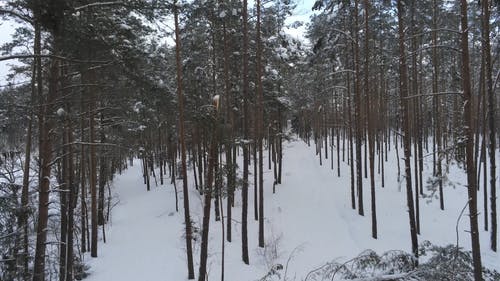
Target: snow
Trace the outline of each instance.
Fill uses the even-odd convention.
[[[124,23],[122,23],[119,25],[121,29],[126,30],[131,30],[132,28],[128,25]]]
[[[410,252],[411,248],[405,189],[403,176],[398,183],[395,150],[389,153],[389,160],[386,164],[385,188],[381,188],[380,177],[377,175],[377,207],[379,240],[371,238],[371,225],[369,179],[364,179],[364,202],[365,216],[361,217],[350,207],[350,170],[346,163],[341,162],[341,178],[336,175],[336,153],[334,157],[334,171],[330,167],[331,159],[324,159],[322,167],[313,147],[297,140],[284,144],[283,177],[282,184],[276,186],[276,194],[272,194],[272,171],[265,166],[265,225],[267,249],[263,250],[257,247],[258,222],[253,219],[253,181],[249,185],[249,243],[250,265],[244,265],[241,259],[241,194],[237,190],[235,206],[233,210],[233,242],[225,244],[225,280],[255,281],[264,276],[274,264],[288,265],[287,278],[301,280],[310,271],[330,261],[346,261],[368,248],[380,253],[390,250],[399,249]],[[99,257],[95,259],[87,257],[86,261],[91,267],[89,281],[127,280],[187,280],[182,203],[179,212],[175,212],[175,193],[172,185],[154,187],[147,193],[141,174],[140,162],[136,160],[132,166],[114,181],[114,201],[119,203],[112,211],[111,222],[107,228],[107,244],[100,244]],[[439,200],[426,190],[427,197],[420,200],[421,224],[420,243],[427,240],[439,245],[454,244],[456,240],[456,221],[467,199],[466,177],[462,169],[451,164],[445,188],[445,211],[439,210]],[[221,241],[221,224],[212,217],[209,240],[209,280],[220,279]],[[500,270],[500,255],[489,250],[489,232],[483,231],[483,213],[479,218],[481,234],[483,264],[490,268]],[[193,187],[193,181],[190,177],[190,199],[192,220],[196,228],[201,228],[202,214],[202,198]],[[458,224],[459,245],[470,250],[470,237],[467,231],[469,224],[466,211]],[[197,277],[198,270],[200,239],[195,239],[194,244],[195,273]],[[425,164],[424,182],[432,171],[432,157],[426,157]],[[482,210],[482,202],[478,202],[478,209]],[[179,203],[183,194],[179,191]]]
[[[56,112],[57,116],[62,117],[64,117],[66,113],[64,109],[62,108],[58,108]]]
[[[219,109],[220,99],[220,95],[215,95],[212,99],[213,104],[217,110]]]

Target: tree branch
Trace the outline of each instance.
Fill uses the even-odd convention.
[[[3,61],[16,59],[37,58],[37,57],[46,58],[53,58],[71,62],[78,63],[98,63],[103,64],[111,62],[109,61],[103,61],[85,60],[69,58],[56,55],[34,55],[36,54],[23,55],[17,54],[19,55],[12,55],[1,57],[0,56],[0,61]]]
[[[26,16],[14,11],[1,8],[0,9],[0,15],[9,15],[21,20],[28,23],[33,24],[33,20],[28,16]]]
[[[75,11],[79,11],[85,9],[93,7],[107,6],[118,5],[125,5],[126,3],[122,1],[110,1],[108,2],[97,2],[84,5],[74,8]]]
[[[464,93],[462,92],[436,92],[438,93],[434,93],[422,94],[409,96],[402,98],[405,99],[409,99],[421,97],[435,96],[444,95],[461,95]]]

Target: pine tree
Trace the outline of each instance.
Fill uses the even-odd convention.
[[[462,70],[462,83],[464,99],[464,120],[465,122],[464,133],[466,149],[466,163],[467,181],[470,227],[474,273],[474,280],[478,281],[482,280],[482,268],[480,248],[477,207],[477,200],[476,171],[474,161],[474,141],[472,129],[473,118],[472,113],[472,101],[469,62],[468,30],[467,1],[461,0],[460,5],[461,27],[461,48]]]

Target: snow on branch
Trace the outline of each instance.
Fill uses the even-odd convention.
[[[17,59],[36,58],[36,57],[47,58],[53,58],[71,62],[80,63],[103,63],[101,64],[109,63],[109,61],[100,61],[88,60],[74,59],[56,55],[34,55],[36,54],[23,55],[17,54],[19,55],[12,55],[0,57],[0,61],[12,60]]]
[[[402,98],[405,99],[409,99],[421,97],[435,96],[444,95],[461,95],[464,93],[460,91],[446,91],[444,92],[440,92],[424,94],[413,95]]]
[[[33,20],[28,16],[24,15],[12,10],[8,10],[6,9],[0,8],[0,15],[9,15],[21,20],[28,23],[32,24],[33,22]]]
[[[346,280],[353,281],[390,281],[401,280],[401,279],[410,277],[413,272],[409,272],[409,273],[390,274],[377,276],[364,278],[338,280],[341,281],[348,281]]]
[[[125,2],[121,1],[110,1],[108,2],[97,2],[84,5],[77,7],[74,8],[75,11],[79,11],[85,9],[92,8],[90,7],[102,6],[121,5],[125,5]]]

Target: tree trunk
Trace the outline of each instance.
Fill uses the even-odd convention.
[[[409,217],[411,241],[412,245],[412,251],[414,255],[416,264],[418,264],[418,241],[416,227],[412,187],[411,174],[411,164],[410,160],[411,156],[411,138],[408,102],[407,70],[405,46],[405,37],[404,33],[405,27],[403,21],[403,13],[404,15],[402,0],[397,0],[398,25],[399,39],[399,50],[400,76],[399,80],[401,109],[403,114],[403,131],[404,153],[406,190],[407,204]]]
[[[218,144],[217,136],[218,116],[218,108],[216,108],[214,126],[214,130],[212,134],[212,138],[209,151],[208,168],[208,172],[206,184],[206,188],[204,196],[204,204],[202,226],[202,233],[200,255],[200,259],[199,274],[198,281],[205,281],[206,279],[207,268],[208,250],[208,238],[210,222],[210,217],[212,194],[212,187],[214,179],[214,170],[217,163],[218,154],[217,150]]]
[[[75,193],[74,180],[73,145],[73,132],[71,124],[71,121],[68,117],[66,121],[67,135],[68,146],[67,173],[67,188],[69,189],[68,200],[67,230],[67,236],[66,269],[66,281],[73,281],[73,257],[74,249],[73,251],[74,237],[73,233],[74,229],[74,210],[76,206],[76,200]],[[69,111],[69,105],[68,107],[68,113]]]
[[[354,19],[355,19],[354,32],[355,35],[354,50],[355,86],[354,101],[355,112],[354,117],[356,131],[355,132],[355,147],[356,177],[358,200],[358,215],[364,216],[363,198],[362,181],[362,153],[361,149],[362,139],[361,101],[360,77],[359,63],[359,31],[358,14],[359,10],[358,6],[359,4],[359,0],[355,0]]]
[[[50,69],[49,87],[47,97],[44,99],[41,95],[38,99],[40,106],[40,110],[38,119],[40,128],[39,129],[40,136],[39,145],[39,152],[41,171],[39,179],[39,196],[37,234],[34,265],[33,281],[41,281],[45,280],[45,258],[47,234],[48,213],[49,205],[50,180],[51,174],[52,148],[54,122],[51,115],[54,111],[53,105],[57,95],[58,87],[59,61],[52,58]],[[53,53],[57,52],[58,48],[57,44],[58,36],[54,34]]]
[[[80,161],[80,170],[81,202],[81,242],[80,240],[82,254],[83,253],[87,252],[86,241],[88,240],[86,234],[88,230],[87,226],[87,210],[86,199],[87,195],[86,188],[86,167],[85,163],[87,163],[85,146],[81,144]],[[84,105],[84,94],[82,91],[80,101],[80,108],[81,114],[80,121],[80,125],[81,143],[85,142],[85,121],[84,114],[85,116]],[[82,78],[86,75],[82,72]],[[82,82],[85,83],[84,78]]]
[[[418,97],[417,64],[417,44],[416,39],[417,33],[415,27],[416,26],[415,19],[415,3],[413,0],[410,4],[411,22],[411,52],[415,54],[412,55],[412,76],[411,80],[412,84],[412,95],[417,96],[411,102],[413,109],[414,114],[413,117],[413,129],[414,135],[413,139],[414,147],[414,172],[415,188],[414,192],[415,200],[415,210],[416,224],[417,234],[420,234],[420,215],[419,192],[419,183],[422,185],[422,182],[419,182],[418,161],[418,139],[418,131],[420,127],[419,122],[419,112],[418,108],[420,101]]]
[[[369,77],[369,34],[370,36],[368,25],[369,27],[369,15],[368,17],[369,5],[368,0],[364,0],[365,41],[364,50],[365,54],[364,69],[364,89],[366,101],[366,112],[368,140],[369,154],[369,167],[370,175],[371,197],[371,208],[372,237],[377,240],[377,224],[376,201],[375,179],[374,162],[375,161],[374,156],[375,153],[374,148],[374,138],[375,138],[372,121],[373,117],[370,108]]]
[[[444,197],[442,179],[442,155],[441,150],[442,144],[440,112],[440,99],[439,95],[435,95],[433,100],[434,104],[435,116],[434,124],[436,132],[434,136],[435,142],[435,148],[433,156],[435,165],[434,166],[436,171],[434,173],[437,178],[439,191],[440,205],[441,210],[444,210]],[[433,89],[433,93],[437,93],[439,90],[439,65],[437,53],[437,47],[432,47],[432,62],[434,70],[433,75],[433,81],[432,85]],[[437,46],[437,21],[438,13],[437,0],[433,0],[433,27],[432,36],[433,46],[436,46]]]
[[[468,31],[467,4],[467,0],[461,0],[460,11],[461,9],[461,39],[462,79],[464,102],[464,119],[465,125],[464,129],[466,150],[466,163],[468,190],[470,227],[472,250],[474,273],[474,281],[482,281],[482,271],[480,247],[477,213],[477,198],[476,175],[476,169],[474,163],[474,141],[472,128],[473,124],[471,86],[469,64]]]
[[[348,110],[349,133],[349,159],[350,171],[351,193],[351,206],[354,211],[356,209],[355,194],[355,176],[354,169],[353,136],[353,124],[351,108],[352,108],[351,104],[350,79],[350,75],[348,72],[347,76],[347,80]]]
[[[98,202],[98,225],[104,227],[105,222],[104,217],[104,191],[107,180],[107,165],[106,160],[107,161],[105,149],[102,145],[100,148],[99,163],[99,179]],[[104,126],[103,121],[103,116],[101,111],[100,118],[100,143],[105,143],[106,139],[103,127]]]
[[[91,257],[97,257],[97,253],[98,233],[98,226],[97,219],[98,221],[97,206],[97,166],[95,146],[95,120],[96,100],[94,90],[90,90],[89,115],[89,131],[90,139],[89,137],[90,146],[89,150],[90,154],[90,161],[89,165],[90,173],[90,181],[91,203]],[[94,70],[91,70],[91,81],[96,82]]]
[[[249,75],[248,70],[249,66],[248,55],[248,5],[247,0],[243,0],[243,85],[244,119],[244,124],[243,161],[243,172],[242,195],[242,259],[245,264],[249,265],[248,240],[248,197],[249,155],[248,143],[249,131],[249,116],[248,109]]]
[[[262,73],[262,53],[261,30],[261,1],[257,0],[256,4],[257,14],[256,33],[257,51],[256,55],[257,79],[257,98],[258,102],[257,131],[257,144],[259,155],[258,163],[259,169],[259,175],[258,179],[259,187],[259,232],[258,236],[259,238],[258,243],[259,247],[264,247],[265,242],[264,239],[264,201],[263,178],[263,144],[262,144],[264,124],[263,123],[263,116],[264,112],[263,107],[263,96]]]
[[[484,37],[482,41],[485,55],[486,77],[486,88],[488,96],[488,116],[489,138],[489,148],[490,170],[490,194],[491,221],[490,246],[493,251],[497,252],[497,224],[496,201],[496,162],[495,158],[496,142],[495,134],[496,132],[495,120],[496,112],[496,106],[495,95],[493,91],[492,60],[491,56],[490,33],[490,12],[489,8],[491,2],[487,0],[483,0],[482,4],[483,6],[483,31]],[[484,215],[487,216],[486,212]]]
[[[181,46],[179,26],[177,1],[174,1],[174,17],[175,31],[176,53],[177,86],[177,90],[179,113],[179,130],[181,150],[182,173],[183,181],[183,193],[184,213],[186,248],[188,271],[188,279],[194,279],[194,267],[192,249],[192,229],[190,216],[189,195],[187,178],[186,155],[186,151],[184,125],[184,99],[182,91],[182,67],[180,50],[181,52]]]
[[[68,170],[68,148],[67,146],[69,142],[67,138],[67,131],[66,122],[61,122],[63,123],[62,127],[62,155],[61,159],[62,165],[62,169],[61,175],[59,181],[60,186],[59,190],[60,206],[60,229],[59,252],[59,281],[65,281],[67,264],[66,265],[67,258],[67,254],[66,256],[68,246],[67,241],[68,223],[67,219],[68,209],[68,179],[69,175]]]
[[[43,93],[41,71],[41,57],[36,57],[33,64],[31,87],[31,106],[32,106],[29,118],[26,139],[25,159],[21,197],[21,211],[18,224],[18,229],[22,229],[22,253],[18,260],[18,268],[22,268],[22,274],[23,280],[28,280],[29,276],[28,265],[29,267],[29,241],[28,232],[29,228],[28,224],[29,214],[29,181],[31,162],[32,130],[33,124],[33,120],[35,117],[35,111],[34,107],[37,96],[41,97]],[[39,22],[35,22],[34,25],[35,32],[34,43],[34,53],[39,55],[41,52],[40,42],[41,34]]]

